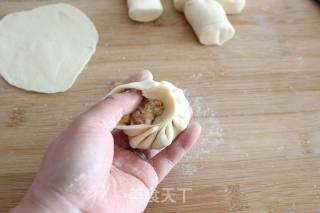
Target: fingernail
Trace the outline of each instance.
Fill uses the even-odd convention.
[[[140,72],[140,74],[142,78],[147,80],[148,79],[152,80],[153,79],[153,75],[151,71],[148,70],[144,70]]]
[[[196,128],[198,132],[198,137],[199,137],[202,131],[202,127],[199,122],[193,120],[192,126],[193,124],[195,129]]]

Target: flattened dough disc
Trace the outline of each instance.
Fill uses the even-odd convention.
[[[70,5],[61,3],[40,7],[32,10],[15,13],[7,15],[0,21],[0,73],[6,81],[12,85],[25,90],[46,93],[51,93],[64,92],[72,86],[75,80],[89,61],[95,51],[98,40],[98,33],[94,25],[88,17],[78,9]]]

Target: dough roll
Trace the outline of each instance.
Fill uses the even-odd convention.
[[[227,14],[237,14],[241,13],[245,6],[246,2],[246,0],[217,0],[223,7],[224,9]]]
[[[163,11],[163,7],[161,1],[159,0],[127,0],[129,17],[133,20],[135,21],[142,22],[149,22],[154,20],[160,17]]]
[[[227,18],[226,14],[223,8],[217,1],[213,0],[190,0],[185,3],[184,10],[186,18],[192,27],[200,42],[205,45],[221,45],[225,42],[229,40],[234,36],[235,32],[233,27]]]

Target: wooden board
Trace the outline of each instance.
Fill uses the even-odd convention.
[[[169,80],[184,88],[194,108],[196,118],[203,124],[204,132],[199,143],[193,150],[173,171],[159,187],[160,202],[152,202],[145,212],[214,212],[218,213],[231,212],[251,213],[279,212],[290,213],[294,212],[309,213],[320,212],[320,10],[317,2],[309,0],[251,0],[242,14],[229,17],[237,30],[235,38],[221,47],[204,47],[199,44],[183,16],[174,10],[171,0],[163,0],[165,11],[160,20],[146,24],[134,23],[128,19],[125,0],[65,0],[87,13],[97,26],[100,36],[97,52],[71,90],[62,94],[46,95],[27,92],[11,87],[0,77],[0,212],[6,212],[16,205],[31,182],[36,172],[46,147],[68,124],[70,120],[101,98],[115,85],[128,76],[145,68],[152,70],[157,80]],[[12,12],[28,9],[56,1],[19,0],[11,1],[0,0],[0,17]],[[174,189],[176,203],[161,202],[165,193],[167,187]],[[186,203],[182,202],[182,190],[192,188],[192,192],[187,192]]]

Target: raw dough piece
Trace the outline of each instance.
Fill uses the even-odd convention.
[[[217,0],[223,7],[226,13],[229,14],[235,14],[242,13],[240,12],[244,9],[246,2],[246,0]]]
[[[225,42],[229,40],[234,36],[235,32],[233,27],[227,18],[226,14],[223,8],[217,1],[213,0],[190,0],[185,3],[184,10],[186,18],[193,28],[200,42],[205,45],[221,45]]]
[[[95,51],[98,40],[98,34],[94,25],[88,17],[82,12],[76,8],[70,5],[61,3],[40,7],[30,11],[26,11],[10,14],[4,17],[0,23],[0,73],[9,84],[30,91],[34,91],[44,93],[53,93],[65,91],[71,87],[77,77],[91,58]]]
[[[129,12],[129,16],[132,20],[142,22],[149,22],[154,20],[160,17],[163,11],[163,9],[162,4],[160,0],[127,0]]]
[[[160,116],[156,117],[151,124],[143,124],[135,125],[125,124],[121,122],[118,124],[117,129],[123,130],[126,135],[128,135],[131,147],[139,149],[160,149],[170,145],[177,135],[187,128],[191,117],[191,114],[189,110],[189,104],[182,90],[177,88],[169,82],[164,81],[158,82],[151,80],[147,80],[142,82],[136,82],[118,86],[110,92],[107,96],[122,92],[128,89],[134,89],[141,90],[144,97],[148,99],[160,101],[163,105],[163,112],[160,113]]]

